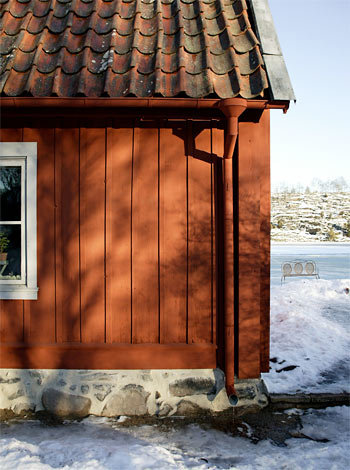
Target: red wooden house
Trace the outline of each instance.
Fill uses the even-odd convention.
[[[266,0],[121,0],[33,1],[1,0],[2,25],[1,48],[1,92],[2,130],[1,137],[2,193],[0,229],[8,255],[0,264],[0,309],[1,367],[7,369],[212,369],[218,367],[225,371],[228,395],[234,394],[234,378],[256,378],[269,369],[270,143],[270,109],[286,109],[294,96],[275,33]]]

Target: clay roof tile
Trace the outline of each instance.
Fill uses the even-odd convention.
[[[60,0],[53,1],[36,0],[0,0],[0,9],[2,16],[0,92],[9,96],[17,96],[26,93],[36,96],[126,96],[131,95],[142,97],[158,95],[172,97],[181,93],[191,97],[203,97],[214,94],[222,98],[241,96],[247,98],[263,96],[268,84],[259,42],[249,20],[247,2],[243,0]]]

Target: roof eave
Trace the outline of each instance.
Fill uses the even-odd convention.
[[[255,28],[260,42],[262,55],[265,65],[269,83],[269,90],[272,100],[281,101],[287,100],[290,101],[296,101],[295,95],[280,46],[269,5],[267,0],[248,0],[255,24]]]
[[[178,108],[194,108],[198,109],[209,108],[219,108],[220,103],[226,100],[213,98],[164,98],[158,97],[142,98],[130,97],[119,98],[97,97],[70,97],[66,98],[56,97],[0,97],[0,106],[4,108],[81,108]],[[248,109],[283,109],[285,112],[289,106],[289,100],[276,100],[250,99],[246,100]],[[233,98],[229,100],[239,100],[242,98]]]

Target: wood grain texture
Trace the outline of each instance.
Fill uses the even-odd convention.
[[[143,344],[73,344],[64,344],[32,346],[13,343],[0,346],[0,368],[13,368],[52,369],[60,368],[71,369],[104,369],[108,370],[119,369],[185,369],[216,368],[216,347],[211,344],[198,344],[194,345],[180,344],[153,344],[149,345]]]
[[[265,110],[261,118],[259,125],[261,136],[261,146],[259,150],[260,194],[260,263],[261,267],[260,288],[260,328],[261,326],[260,337],[261,345],[260,350],[261,372],[269,372],[270,340],[270,219],[270,210],[271,204],[270,199],[270,110]]]
[[[212,224],[211,219],[211,164],[204,160],[190,156],[188,160],[188,343],[209,343],[212,339],[212,301],[211,294],[212,284],[211,261],[212,254],[211,237]],[[203,129],[195,139],[195,149],[211,155],[211,142],[210,129]]]
[[[209,125],[206,129],[194,127],[195,145],[187,145],[183,128],[163,127],[159,130],[156,123],[147,123],[147,127],[114,128],[68,127],[57,120],[57,129],[25,129],[25,141],[38,141],[38,259],[39,301],[1,301],[0,335],[16,345],[6,350],[5,363],[18,367],[117,368],[201,368],[216,366],[217,323],[216,312],[217,295],[216,278],[216,185],[212,155],[223,153],[224,132]],[[21,130],[11,130],[7,138],[17,140],[22,134]],[[148,348],[144,343],[160,343],[161,349]],[[40,345],[57,342],[57,346]],[[18,346],[24,340],[28,347]]]
[[[186,177],[186,159],[184,148],[185,129],[169,129],[160,129],[160,208],[159,215],[160,237],[160,343],[186,343],[186,338],[187,255],[187,200]]]
[[[24,309],[23,300],[0,300],[0,342],[16,341],[20,341],[24,339]],[[0,130],[0,142],[22,142],[22,129],[18,128],[4,128]]]
[[[218,208],[217,203],[217,170],[218,160],[212,166],[212,232],[213,236],[212,243],[212,274],[213,284],[212,289],[213,321],[213,343],[218,344],[218,307],[217,303],[218,297],[218,262],[217,258],[218,254],[217,245],[218,242],[217,237],[217,212]],[[224,130],[216,128],[214,123],[212,129],[212,152],[214,156],[222,157],[224,150]]]
[[[23,132],[23,142],[37,142],[37,252],[38,300],[24,301],[24,311],[25,319],[29,321],[27,341],[33,343],[50,342],[55,342],[56,338],[55,309],[55,220],[54,155],[55,151],[54,144],[54,129],[48,128],[25,128]]]
[[[238,256],[239,310],[238,315],[239,319],[238,332],[239,336],[238,367],[238,377],[243,378],[250,378],[259,377],[260,373],[260,248],[259,244],[260,236],[260,188],[258,159],[259,155],[259,149],[262,143],[262,137],[258,123],[241,122],[239,126],[238,145],[238,185],[239,195],[238,208],[239,212],[238,235],[239,252]]]
[[[79,240],[79,162],[80,158],[79,137],[79,128],[63,129],[57,128],[55,142],[56,146],[55,159],[56,185],[55,189],[56,195],[56,316],[57,340],[65,342],[81,340],[80,329],[81,316],[80,307],[80,276],[79,267],[80,263]]]
[[[135,128],[134,141],[132,212],[132,343],[157,343],[159,339],[159,289],[158,266],[158,129],[152,128]]]
[[[108,128],[107,133],[107,147],[106,214],[106,322],[107,342],[131,343],[131,195],[132,173],[133,141],[133,129],[116,129]]]
[[[105,129],[81,128],[80,135],[80,238],[81,316],[82,341],[85,343],[105,341],[105,270],[104,266],[105,256]]]
[[[21,128],[9,128],[3,127],[5,128],[0,128],[0,141],[3,142],[22,142],[23,129]]]
[[[24,310],[23,301],[19,300],[0,300],[0,342],[3,343],[11,342],[13,341],[20,342],[24,341]]]

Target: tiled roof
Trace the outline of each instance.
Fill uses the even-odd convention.
[[[35,96],[108,96],[112,97],[133,96],[141,97],[156,96],[172,97],[180,94],[197,98],[216,95],[221,98],[240,96],[244,98],[263,96],[268,84],[258,40],[252,29],[246,0],[22,0],[0,0],[2,16],[0,90],[5,96],[17,96],[29,94]]]

